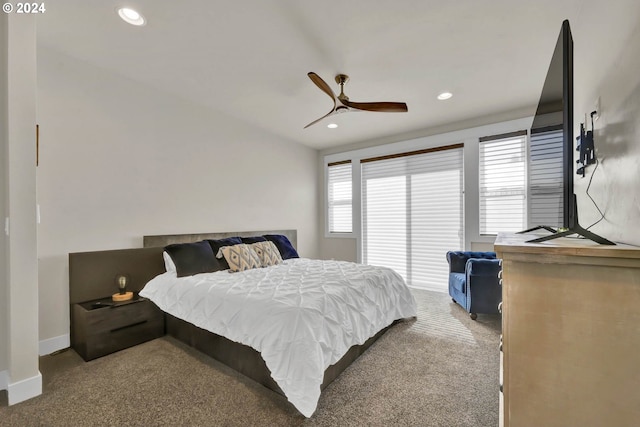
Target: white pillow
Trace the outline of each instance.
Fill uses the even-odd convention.
[[[165,268],[167,272],[176,273],[176,267],[170,255],[165,251],[163,251],[163,256],[165,267]]]

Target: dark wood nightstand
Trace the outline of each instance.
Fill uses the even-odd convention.
[[[164,313],[148,299],[134,295],[133,300],[115,303],[110,297],[79,303],[72,304],[71,343],[76,352],[86,361],[90,360],[163,336],[165,332]]]

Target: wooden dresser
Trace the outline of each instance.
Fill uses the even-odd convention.
[[[503,259],[503,343],[502,347],[503,419],[504,427],[555,426],[640,426],[640,249],[624,245],[602,246],[583,239],[563,238],[539,244],[524,243],[536,235],[500,234],[495,243],[496,256]]]

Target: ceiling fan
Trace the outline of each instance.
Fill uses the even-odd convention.
[[[327,83],[314,72],[310,72],[307,74],[311,81],[332,99],[334,106],[330,112],[318,119],[310,123],[304,127],[305,129],[331,115],[346,112],[352,110],[358,110],[378,112],[408,112],[406,103],[396,102],[353,102],[343,93],[344,85],[349,79],[348,75],[342,74],[336,75],[335,80],[340,86],[340,93],[337,97]]]

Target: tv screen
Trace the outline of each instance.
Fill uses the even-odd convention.
[[[573,43],[569,21],[564,20],[547,73],[531,129],[531,137],[532,151],[539,147],[538,152],[544,153],[536,157],[532,155],[532,170],[530,174],[536,182],[530,184],[542,189],[532,196],[530,203],[531,221],[534,225],[562,228],[572,228],[576,225],[573,192]],[[550,182],[553,178],[557,179],[558,175],[562,175],[561,189],[558,189],[558,183]],[[558,212],[557,217],[550,216],[549,212]],[[561,169],[561,173],[553,176],[557,169]],[[544,152],[546,146],[546,153],[552,153],[545,157]],[[562,152],[553,153],[553,148]],[[545,216],[537,212],[546,212]],[[557,158],[560,153],[561,159]]]
[[[573,186],[575,141],[573,137],[573,41],[569,21],[565,20],[562,25],[547,73],[532,126],[530,139],[531,165],[529,173],[529,184],[531,192],[529,223],[537,225],[527,231],[544,228],[552,234],[527,241],[536,243],[576,234],[601,244],[614,245],[611,241],[603,238],[579,225],[576,199]],[[562,176],[561,191],[558,184],[553,182],[560,175]],[[546,214],[535,217],[540,211]],[[555,217],[548,212],[558,212]],[[553,148],[558,151],[553,155]],[[558,168],[562,173],[557,173]]]

